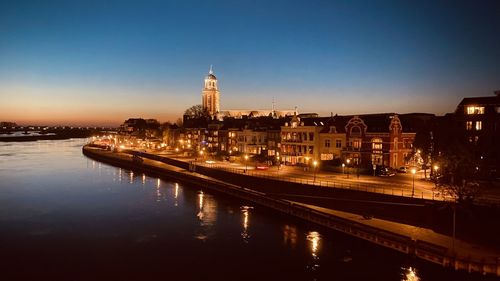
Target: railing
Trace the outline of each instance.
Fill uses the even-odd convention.
[[[370,184],[355,182],[347,182],[318,179],[313,179],[315,178],[308,179],[297,177],[283,176],[276,172],[268,172],[248,170],[239,168],[230,168],[221,166],[214,164],[198,163],[195,165],[221,170],[232,173],[255,177],[263,178],[306,185],[316,186],[330,188],[335,188],[352,190],[376,193],[395,196],[440,201],[450,201],[453,199],[444,196],[440,193],[432,191],[419,191],[411,192],[413,191],[408,189],[378,186],[374,186],[374,184]]]

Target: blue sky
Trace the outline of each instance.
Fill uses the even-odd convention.
[[[441,114],[452,111],[463,97],[491,95],[500,88],[500,3],[496,1],[0,1],[0,119],[19,123],[68,124],[118,124],[128,117],[153,117],[161,121],[176,120],[188,106],[199,104],[204,75],[211,63],[219,80],[222,109],[268,109],[274,96],[278,107],[288,109],[297,106],[301,112],[350,114],[382,112],[427,112]]]

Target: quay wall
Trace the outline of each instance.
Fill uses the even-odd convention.
[[[149,164],[146,161],[142,163],[133,160],[131,155],[101,150],[84,146],[83,154],[93,159],[133,170],[148,172],[198,186],[220,193],[232,196],[311,222],[370,242],[405,254],[411,255],[430,262],[444,266],[451,267],[457,270],[466,270],[470,272],[478,272],[484,274],[492,274],[500,276],[500,265],[498,260],[473,260],[469,258],[457,258],[453,256],[448,248],[418,240],[414,240],[407,236],[363,224],[347,219],[312,209],[289,201],[271,197],[264,193],[209,177],[189,171],[190,167],[188,163],[169,158],[172,164],[177,161],[177,168],[171,167],[161,167]],[[180,171],[179,167],[185,169]]]

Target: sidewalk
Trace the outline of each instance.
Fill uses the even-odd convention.
[[[453,252],[453,237],[437,233],[429,229],[375,218],[370,219],[366,219],[359,215],[351,213],[324,208],[312,205],[291,201],[295,204],[304,206],[318,211],[354,221],[358,223],[388,231],[409,237],[415,240],[419,240],[444,247]],[[469,243],[461,240],[455,239],[454,248],[457,257],[464,258],[469,258],[476,260],[486,259],[495,260],[500,256],[500,252],[487,248],[483,247],[477,244]]]

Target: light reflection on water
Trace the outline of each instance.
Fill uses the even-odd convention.
[[[415,268],[411,267],[406,267],[408,268],[403,267],[401,268],[403,271],[403,278],[400,280],[405,281],[420,281],[420,279]]]
[[[16,273],[25,272],[27,267],[39,272],[61,262],[55,257],[63,257],[68,261],[57,269],[67,269],[70,276],[83,261],[93,271],[121,272],[117,279],[128,279],[127,273],[142,272],[165,273],[171,271],[184,274],[187,280],[217,279],[222,280],[287,280],[365,280],[374,275],[381,280],[433,280],[420,277],[427,271],[427,276],[443,276],[441,272],[420,265],[413,260],[402,262],[400,256],[349,238],[326,232],[316,226],[304,223],[258,206],[214,194],[195,186],[189,186],[107,165],[82,156],[81,147],[86,140],[77,139],[62,141],[43,141],[31,143],[0,143],[0,247],[3,253],[11,258],[3,266]],[[344,256],[347,251],[354,257],[346,264]],[[49,253],[42,259],[38,258],[39,253]],[[198,270],[192,270],[195,259]]]
[[[247,243],[249,242],[250,237],[249,230],[249,226],[250,210],[254,208],[250,206],[243,206],[239,209],[241,209],[242,217],[242,222],[243,230],[241,234],[241,236],[244,242]]]

